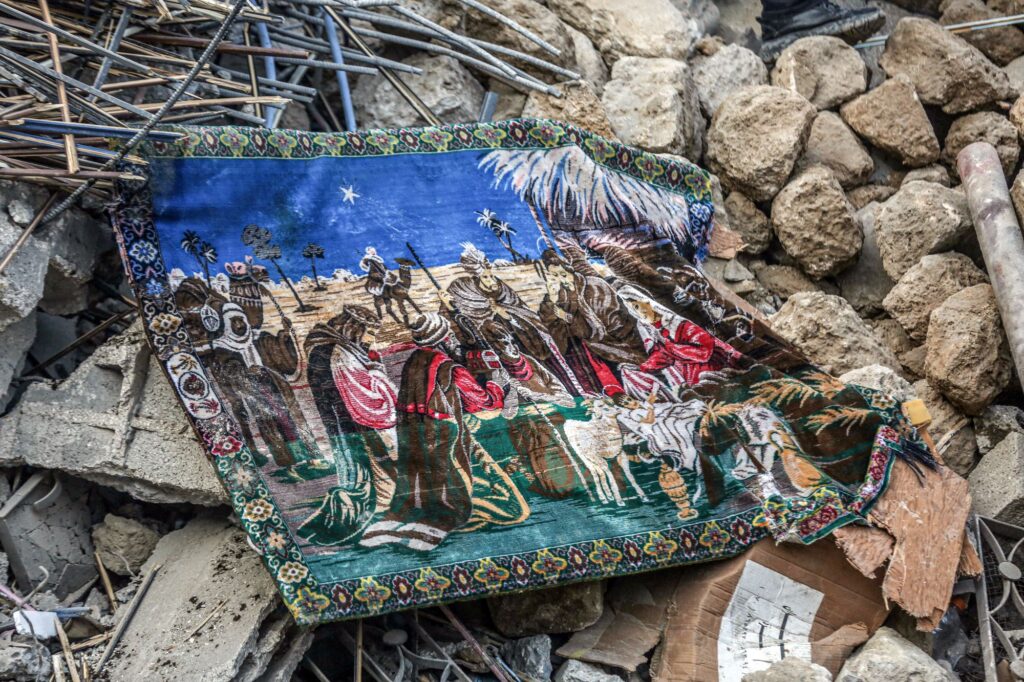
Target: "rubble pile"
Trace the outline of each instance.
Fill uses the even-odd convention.
[[[1023,218],[1024,33],[1014,26],[956,36],[941,26],[1005,13],[1012,2],[971,0],[876,2],[888,15],[886,46],[859,51],[834,38],[801,38],[767,66],[757,54],[756,2],[740,0],[486,0],[561,50],[559,66],[581,73],[583,79],[559,85],[560,97],[532,90],[527,96],[448,56],[394,44],[380,45],[380,55],[423,70],[407,82],[444,122],[476,120],[488,92],[499,94],[494,118],[555,117],[634,146],[699,162],[716,175],[716,230],[705,272],[759,313],[812,360],[845,381],[883,390],[899,400],[923,399],[932,417],[929,431],[946,465],[969,482],[975,512],[1000,522],[1024,524],[1024,400],[954,161],[959,150],[980,139],[995,145]],[[358,650],[365,680],[495,679],[576,682],[706,679],[731,665],[722,641],[731,595],[742,593],[749,556],[714,564],[552,589],[306,630],[294,624],[245,534],[231,522],[224,494],[136,325],[102,206],[91,198],[35,232],[0,274],[0,626],[0,680],[90,679],[127,680],[349,680]],[[901,510],[881,508],[892,533],[849,530],[814,547],[755,547],[781,578],[819,595],[821,608],[795,618],[805,630],[792,654],[728,678],[751,681],[985,680],[977,621],[964,599],[935,613],[923,596],[911,615],[915,586],[899,585],[880,567],[942,556],[941,570],[956,571],[962,534],[956,522],[945,554],[900,531]],[[352,89],[360,129],[427,123],[380,75],[363,75]],[[534,44],[449,0],[421,0],[416,9],[458,33],[531,52]],[[0,180],[0,251],[6,252],[47,200],[42,186]],[[966,484],[955,476],[942,483],[952,518],[966,518]],[[288,108],[286,126],[320,129],[301,109]],[[902,484],[909,500],[919,483],[911,474]],[[923,622],[937,628],[932,636],[914,632]],[[769,624],[775,612],[753,610]]]

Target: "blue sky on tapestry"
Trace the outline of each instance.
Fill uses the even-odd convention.
[[[363,246],[374,246],[392,268],[396,257],[410,258],[404,243],[413,235],[413,245],[428,266],[456,262],[462,250],[461,242],[471,241],[492,259],[510,257],[493,233],[477,223],[477,212],[488,208],[518,231],[512,246],[526,255],[538,256],[540,235],[528,207],[510,190],[492,188],[493,174],[476,166],[485,152],[345,158],[328,157],[312,160],[262,159],[211,160],[207,159],[157,159],[152,163],[172,165],[153,174],[162,181],[153,185],[155,217],[168,270],[177,267],[189,274],[197,269],[195,261],[178,246],[183,233],[191,229],[216,247],[219,262],[213,272],[222,272],[224,262],[239,261],[252,252],[241,240],[242,229],[253,223],[270,229],[282,252],[281,265],[291,278],[300,278],[310,268],[301,251],[322,225],[331,225],[338,240],[327,241],[319,231],[325,258],[317,263],[317,270],[328,276],[335,268],[345,268],[357,274]],[[355,247],[341,235],[364,234]]]

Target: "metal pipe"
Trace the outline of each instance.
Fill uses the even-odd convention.
[[[267,26],[264,22],[256,22],[255,24],[259,41],[262,47],[267,48],[272,48],[272,45]],[[278,79],[275,60],[273,56],[267,55],[264,59],[264,69],[267,77],[274,80]],[[266,127],[272,128],[277,117],[277,108],[268,106],[264,113]]]
[[[1024,237],[1010,198],[1001,163],[995,148],[989,142],[975,142],[961,150],[957,158],[958,171],[965,190],[982,253],[999,308],[1003,326],[1007,336],[1020,381],[1024,385],[1024,310],[1020,307],[1024,298]]]
[[[356,121],[348,78],[344,70],[335,70],[336,78],[338,82],[346,128],[349,132],[357,130]],[[332,58],[336,63],[344,63],[343,57],[334,22],[330,15],[325,11],[321,9],[324,22],[324,27],[330,47]]]

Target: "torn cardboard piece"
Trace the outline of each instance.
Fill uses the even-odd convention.
[[[887,615],[879,579],[869,579],[851,566],[832,540],[823,540],[810,546],[787,544],[776,545],[768,538],[736,558],[687,571],[679,581],[668,610],[664,636],[651,661],[651,678],[664,682],[700,680],[710,682],[740,682],[745,674],[765,669],[785,656],[812,660],[836,674],[847,656],[882,624]]]

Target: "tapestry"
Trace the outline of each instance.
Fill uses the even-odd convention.
[[[928,464],[927,452],[891,397],[842,383],[816,368],[745,310],[722,298],[699,269],[713,220],[709,174],[694,165],[628,148],[564,123],[525,119],[497,123],[335,134],[238,128],[180,128],[177,142],[147,142],[142,162],[124,164],[137,179],[119,181],[112,219],[149,340],[251,539],[298,622],[316,623],[735,556],[765,536],[808,543],[863,517],[884,489],[895,457]]]

